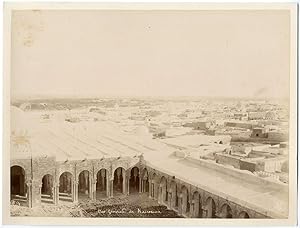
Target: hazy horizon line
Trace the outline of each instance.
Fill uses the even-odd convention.
[[[210,98],[217,99],[246,99],[263,100],[261,99],[270,100],[275,100],[273,99],[282,100],[289,100],[289,97],[281,97],[259,96],[223,96],[201,95],[112,95],[114,94],[110,95],[109,94],[105,95],[101,95],[93,94],[89,95],[59,94],[32,94],[28,95],[25,95],[11,96],[11,100],[20,100],[29,99],[33,100],[46,99],[88,99],[109,98],[123,98],[121,99],[128,98],[153,98],[157,99],[162,98],[203,98],[212,99]]]

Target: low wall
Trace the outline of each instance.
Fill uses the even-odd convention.
[[[267,180],[256,176],[252,173],[249,171],[241,170],[232,168],[219,164],[205,160],[190,158],[192,157],[189,157],[185,159],[195,164],[197,164],[202,166],[219,172],[242,180],[247,180],[248,182],[252,182],[257,184],[260,185],[267,185],[272,188],[278,190],[286,192],[288,192],[288,185],[287,185],[283,183],[278,183]]]
[[[240,159],[237,158],[229,155],[225,155],[225,156],[221,154],[216,154],[215,157],[218,164],[227,164],[233,166],[235,168],[240,169]]]

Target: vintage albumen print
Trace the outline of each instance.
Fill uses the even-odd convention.
[[[295,120],[296,94],[295,52],[296,48],[295,18],[296,6],[287,4],[258,6],[210,5],[113,5],[109,6],[51,5],[7,4],[6,9],[6,43],[5,100],[6,104],[5,173],[6,187],[4,204],[8,223],[80,224],[83,220],[87,224],[132,224],[136,221],[157,224],[176,223],[200,225],[205,224],[258,224],[263,225],[273,221],[279,224],[291,224],[295,223],[296,161]]]

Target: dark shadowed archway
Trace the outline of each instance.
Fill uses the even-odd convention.
[[[208,218],[216,218],[216,205],[214,200],[212,199],[214,198],[208,197],[205,203],[205,215],[206,213],[205,217]]]
[[[237,217],[242,218],[250,218],[249,214],[247,212],[243,211],[239,214],[239,216]]]
[[[158,194],[159,182],[158,184],[159,180],[159,176],[155,173],[153,173],[152,176],[152,182],[150,188],[151,193],[151,197],[155,199],[158,199]]]
[[[189,198],[189,194],[188,190],[186,186],[182,186],[181,190],[182,196],[182,214],[186,215],[187,214],[189,213],[190,209]]]
[[[81,171],[78,177],[78,200],[85,200],[90,198],[90,174],[88,170]]]
[[[107,171],[106,169],[102,169],[97,172],[96,193],[96,199],[99,199],[107,197]]]
[[[69,172],[65,172],[61,174],[59,180],[59,200],[68,201],[73,201],[73,175]]]
[[[147,192],[148,194],[149,190],[149,179],[148,172],[146,168],[143,169],[142,180],[142,192]]]
[[[42,202],[50,203],[54,203],[54,192],[53,186],[54,188],[54,182],[53,184],[54,179],[52,175],[48,174],[47,174],[43,176],[42,181],[41,196]]]
[[[139,191],[139,183],[140,179],[139,170],[137,167],[133,167],[131,170],[130,174],[129,185],[129,191],[130,195],[132,193],[138,193]]]
[[[25,181],[25,171],[22,167],[18,166],[12,166],[10,171],[11,171],[10,175],[11,175],[10,189],[11,193],[11,200],[17,200],[26,203],[27,201],[27,187]]]
[[[232,211],[231,207],[227,204],[225,204],[221,207],[221,211],[220,216],[222,218],[232,218]]]
[[[11,195],[14,195],[25,196],[26,191],[25,178],[25,171],[22,167],[18,166],[12,166],[11,169]]]
[[[193,193],[193,199],[192,197],[193,205],[193,213],[192,217],[197,218],[201,218],[202,216],[201,202],[201,198],[199,192],[198,193],[197,191]]]
[[[125,169],[121,167],[118,167],[114,172],[113,189],[114,196],[116,194],[124,194],[125,192],[125,178],[126,172],[125,174]]]
[[[159,202],[162,203],[166,203],[168,201],[167,186],[167,180],[164,176],[162,177],[161,178],[160,183],[159,187],[160,185],[159,192]]]

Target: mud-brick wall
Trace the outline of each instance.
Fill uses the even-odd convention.
[[[237,158],[230,156],[219,154],[217,154],[215,155],[217,163],[226,165],[230,165],[238,169],[240,169],[240,160]]]
[[[241,160],[240,163],[240,169],[243,170],[247,170],[251,172],[257,171],[256,170],[256,163],[245,161]]]
[[[33,178],[35,179],[39,179],[40,181],[41,184],[42,182],[42,178],[47,174],[51,174],[49,175],[55,176],[56,164],[55,158],[53,157],[35,157],[33,160]]]
[[[280,132],[268,132],[268,139],[276,141],[282,141],[280,142],[284,141],[287,141],[288,139],[288,135]]]

